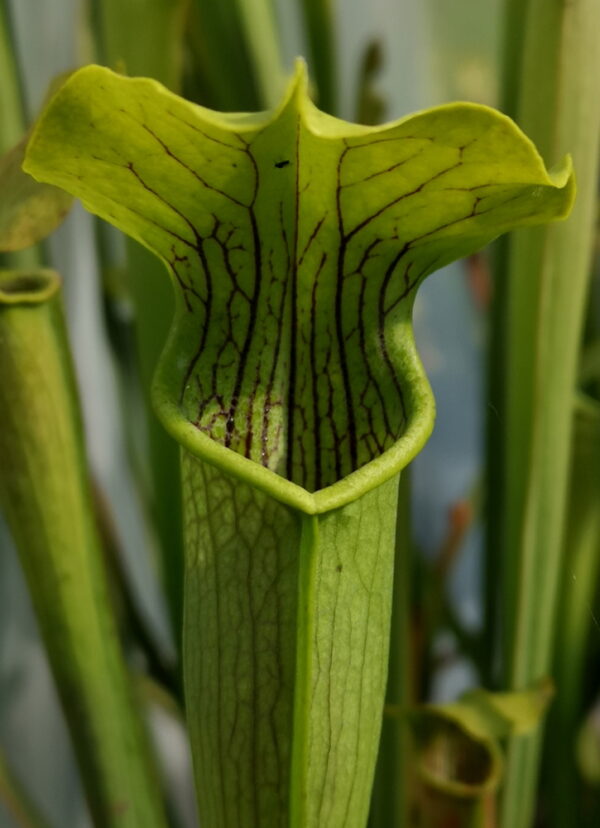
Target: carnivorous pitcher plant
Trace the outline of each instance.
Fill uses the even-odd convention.
[[[208,827],[364,828],[367,818],[386,680],[398,480],[401,471],[426,442],[434,422],[434,401],[414,345],[411,316],[416,291],[427,275],[511,229],[565,217],[575,191],[569,159],[549,173],[533,145],[506,116],[476,104],[447,104],[381,127],[360,127],[321,113],[308,98],[305,66],[300,62],[280,104],[271,112],[225,115],[186,102],[151,80],[126,78],[94,65],[76,72],[50,102],[31,139],[24,168],[37,179],[57,185],[155,252],[166,264],[176,295],[176,315],[155,378],[154,403],[159,419],[181,447],[186,551],[183,660],[186,702],[202,825]]]

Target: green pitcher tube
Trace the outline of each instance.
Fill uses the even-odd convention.
[[[166,825],[144,726],[124,662],[107,593],[107,585],[96,527],[83,445],[83,433],[71,358],[66,337],[58,276],[50,270],[0,273],[0,502],[16,544],[77,756],[83,771],[83,780],[95,825],[104,827],[161,828]]]

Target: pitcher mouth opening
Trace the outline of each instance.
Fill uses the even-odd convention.
[[[475,799],[492,790],[497,786],[502,770],[502,760],[499,750],[492,741],[485,741],[476,737],[451,719],[432,713],[431,718],[431,731],[422,750],[420,762],[420,771],[425,782],[447,795],[462,799]]]
[[[257,462],[216,441],[200,430],[184,414],[179,403],[178,381],[174,374],[168,348],[159,362],[153,386],[153,405],[158,417],[167,431],[189,454],[220,469],[225,473],[256,487],[280,502],[307,514],[320,514],[346,505],[400,472],[420,451],[431,434],[435,417],[435,403],[429,383],[413,342],[407,351],[408,363],[405,367],[405,398],[407,417],[403,433],[389,448],[333,483],[317,490],[311,491]]]
[[[60,286],[60,278],[54,271],[45,269],[26,271],[7,271],[0,274],[0,304],[38,304],[47,300],[57,292]]]

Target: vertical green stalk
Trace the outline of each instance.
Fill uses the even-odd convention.
[[[600,127],[600,99],[596,91],[600,68],[599,0],[552,4],[534,0],[527,15],[519,120],[551,163],[567,148],[572,152],[579,179],[579,196],[569,222],[561,227],[522,232],[511,241],[507,350],[507,391],[505,453],[505,532],[502,540],[506,577],[503,587],[502,616],[504,623],[503,677],[509,687],[520,688],[551,670],[558,588],[562,573],[561,549],[564,528],[576,369],[590,261]],[[533,817],[540,744],[538,736],[518,737],[510,740],[502,819],[503,828],[527,828]]]
[[[272,0],[234,0],[237,4],[241,22],[244,30],[249,51],[255,71],[262,105],[265,108],[273,108],[281,98],[285,83],[285,76],[280,49],[279,36],[273,12]]]
[[[185,95],[206,105],[228,111],[251,111],[260,107],[259,95],[255,68],[250,58],[249,49],[241,24],[237,0],[221,0],[217,3],[212,0],[191,0],[191,5],[189,30],[187,36],[193,62],[192,69],[186,77]],[[223,54],[228,58],[223,60]]]
[[[168,332],[173,301],[172,292],[165,281],[163,265],[135,240],[126,237],[127,285],[135,310],[135,338],[139,371],[146,406],[147,424],[147,448],[151,479],[151,511],[160,542],[161,558],[160,568],[170,615],[171,625],[177,648],[180,644],[182,625],[183,567],[181,497],[179,458],[177,448],[165,432],[151,409],[150,392],[152,378],[164,340]]]
[[[303,10],[312,68],[315,77],[318,90],[318,102],[321,109],[332,114],[337,110],[337,84],[335,60],[336,58],[334,17],[331,0],[301,0],[301,5]]]
[[[0,1],[0,152],[4,152],[21,138],[25,129],[24,113],[22,103],[20,82],[11,40],[11,33],[5,0]]]
[[[95,823],[103,828],[165,826],[161,800],[138,707],[132,691],[114,627],[93,513],[84,456],[82,428],[60,302],[58,276],[46,270],[23,274],[8,272],[0,276],[0,409],[4,415],[0,435],[0,500],[18,549],[58,689],[74,743]]]
[[[494,242],[492,264],[493,287],[490,316],[490,333],[487,358],[487,390],[488,404],[486,414],[486,513],[483,648],[484,685],[491,687],[497,684],[497,650],[499,639],[499,598],[498,585],[503,566],[501,534],[503,530],[504,510],[504,440],[507,435],[504,428],[506,387],[505,364],[507,325],[509,239],[504,237]],[[502,110],[513,119],[517,116],[523,57],[523,41],[527,11],[530,0],[505,0],[502,41],[500,102]]]
[[[178,450],[163,430],[150,408],[150,388],[152,376],[168,331],[173,303],[170,287],[164,278],[164,269],[161,263],[136,241],[126,238],[127,285],[135,310],[134,328],[138,363],[147,409],[148,452],[151,480],[150,506],[161,548],[161,574],[165,589],[173,632],[177,643],[181,637],[183,576],[181,506]],[[106,63],[113,66],[124,65],[129,74],[152,77],[177,91],[182,83],[183,57],[183,38],[188,4],[187,0],[96,0],[93,7],[97,36],[97,48]],[[140,31],[132,39],[131,32],[137,25]]]
[[[590,641],[590,632],[598,633],[595,625],[590,629],[600,567],[600,406],[594,401],[581,399],[576,416],[569,498],[569,514],[565,539],[565,565],[561,596],[554,667],[557,697],[550,711],[545,764],[549,822],[555,828],[570,828],[583,817],[578,811],[579,795],[579,781],[575,754],[577,733],[584,712],[582,687],[585,677],[585,661]]]
[[[10,22],[6,0],[0,0],[0,155],[6,152],[23,137],[25,130],[25,118],[20,80],[13,47]],[[41,263],[39,253],[35,247],[26,250],[8,254],[0,254],[0,266],[11,267],[36,267]]]
[[[148,73],[174,90],[180,89],[184,55],[183,40],[188,0],[93,0],[93,9],[97,31],[103,47],[104,57],[108,65],[115,67],[121,65],[128,74],[134,75]]]
[[[516,117],[518,109],[524,51],[524,42],[527,16],[531,5],[531,0],[505,0],[503,40],[502,44],[501,87],[500,96],[503,111],[511,117]]]

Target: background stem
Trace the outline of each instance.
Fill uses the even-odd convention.
[[[241,23],[245,32],[248,47],[256,73],[257,83],[263,108],[273,108],[279,103],[284,86],[285,78],[279,44],[279,38],[276,27],[271,0],[237,0]]]
[[[3,413],[3,426],[0,432],[0,501],[17,546],[52,669],[78,757],[94,820],[99,827],[161,828],[165,825],[162,804],[141,719],[118,643],[108,597],[85,462],[81,422],[60,302],[58,277],[48,270],[29,273],[4,273],[0,279],[0,409]]]
[[[175,642],[179,650],[182,624],[183,566],[179,453],[177,447],[159,423],[150,406],[150,390],[153,373],[171,324],[173,309],[173,291],[163,263],[133,239],[125,238],[126,286],[134,308],[135,363],[140,376],[145,405],[147,439],[144,446],[150,474],[149,508],[160,543],[160,572],[165,590]],[[152,77],[177,92],[182,82],[183,55],[182,40],[188,4],[187,0],[137,0],[104,0],[94,4],[98,51],[103,61],[110,66],[124,65],[129,74]],[[132,417],[131,428],[139,431],[139,411],[129,412]],[[107,268],[111,262],[105,244],[99,251]],[[130,34],[139,21],[143,14],[144,24],[133,39]],[[131,383],[126,375],[123,381]],[[104,227],[105,232],[115,232]]]
[[[22,91],[13,43],[9,12],[6,0],[0,0],[0,155],[12,148],[24,135],[26,128]],[[36,246],[25,250],[9,253],[0,253],[0,267],[13,268],[21,267],[32,268],[41,265],[41,254]]]
[[[317,101],[319,108],[332,114],[337,114],[337,89],[335,33],[333,9],[331,0],[302,0],[302,6],[309,49],[311,60],[310,67],[315,79],[318,92]]]
[[[504,441],[504,530],[502,557],[505,568],[501,608],[504,625],[503,679],[507,686],[519,689],[551,671],[558,588],[563,573],[561,554],[564,527],[577,360],[590,267],[600,127],[600,102],[596,84],[600,71],[599,0],[549,4],[541,0],[532,0],[527,14],[518,119],[519,124],[534,141],[548,164],[556,163],[567,150],[572,153],[579,183],[579,195],[572,215],[564,225],[517,233],[511,240],[509,255],[510,275],[507,318],[506,405],[506,431]],[[529,828],[533,818],[540,745],[538,735],[510,739],[501,821],[504,828]]]
[[[4,152],[19,141],[25,130],[25,123],[20,82],[13,49],[10,22],[6,5],[6,0],[0,0],[0,152]]]
[[[493,282],[490,313],[490,332],[487,356],[487,394],[485,455],[486,501],[484,599],[483,605],[484,619],[482,642],[483,668],[483,682],[486,687],[496,686],[498,681],[496,656],[499,639],[499,619],[500,599],[498,588],[503,566],[504,503],[505,487],[504,441],[508,436],[504,427],[506,390],[505,356],[507,348],[508,265],[510,237],[504,236],[494,242],[491,271]],[[505,0],[502,41],[500,104],[502,111],[513,119],[517,117],[521,78],[526,17],[531,0]]]
[[[585,400],[578,406],[575,427],[569,503],[569,515],[565,540],[565,569],[562,581],[554,667],[557,695],[549,715],[545,764],[544,788],[548,793],[548,823],[555,828],[566,828],[584,824],[581,790],[576,758],[576,741],[579,727],[585,715],[585,667],[592,631],[597,632],[596,626],[590,628],[590,618],[595,619],[594,606],[600,568],[600,408],[596,401]]]

